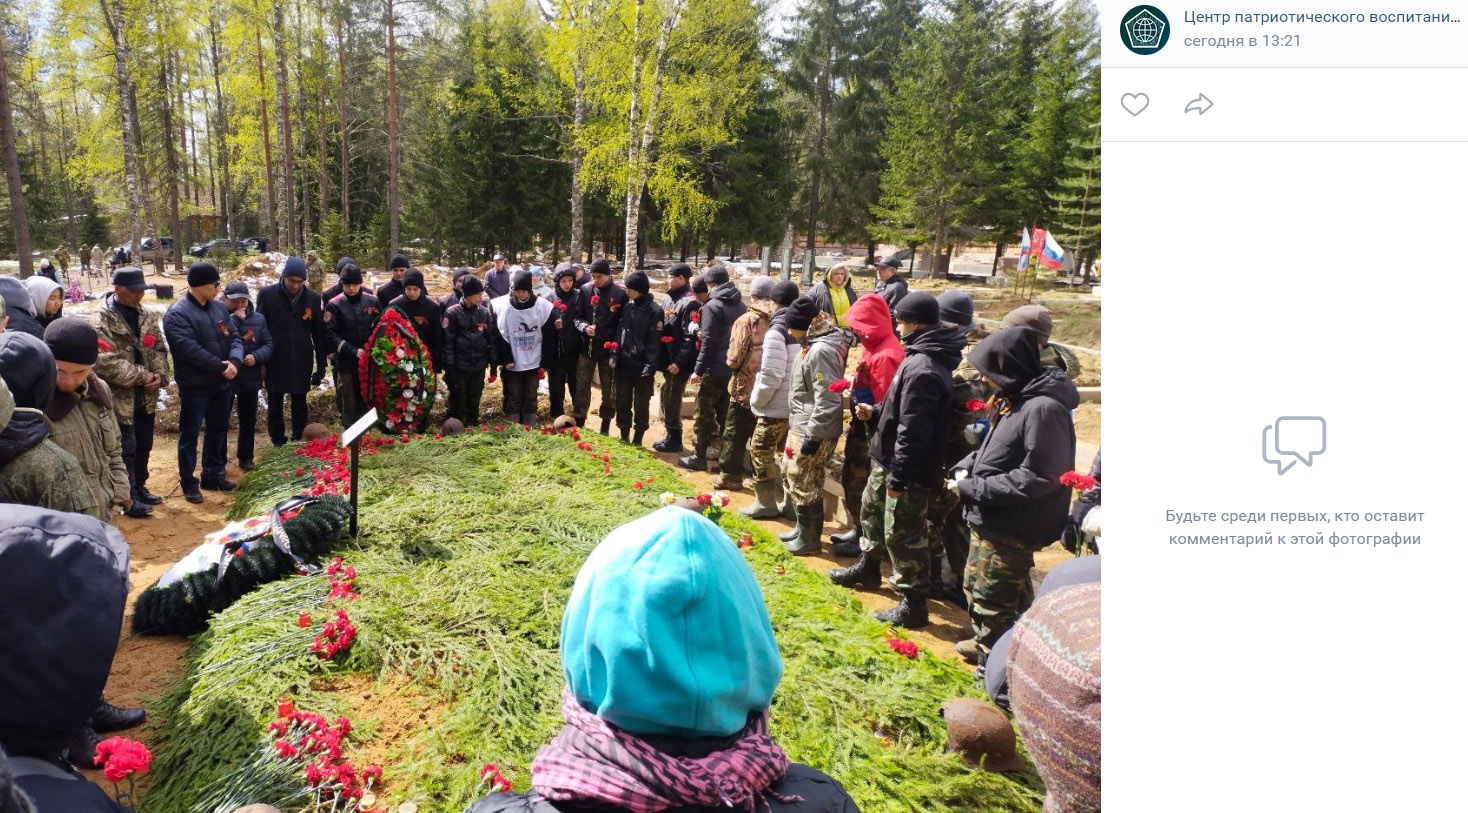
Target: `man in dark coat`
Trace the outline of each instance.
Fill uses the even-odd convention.
[[[472,274],[462,278],[461,300],[449,306],[442,319],[444,334],[444,377],[449,389],[449,406],[447,417],[459,419],[466,427],[478,423],[482,414],[481,405],[486,373],[494,364],[499,332],[490,309],[482,303],[484,295],[482,282]]]
[[[695,281],[690,267],[685,263],[679,263],[670,268],[667,297],[664,307],[664,323],[659,368],[664,375],[660,396],[660,404],[666,437],[653,445],[654,450],[665,453],[679,453],[683,452],[682,403],[688,382],[697,359],[698,323],[703,302],[708,296],[708,285],[701,275]]]
[[[899,261],[889,258],[878,265],[877,269],[878,281],[875,292],[881,295],[886,301],[895,318],[897,307],[901,300],[908,295],[908,284],[900,275],[899,270],[901,265]]]
[[[649,423],[649,406],[654,384],[653,375],[659,359],[663,319],[663,313],[651,296],[649,279],[643,271],[631,271],[623,279],[629,301],[622,311],[610,361],[617,377],[617,422],[622,441],[629,442],[629,431],[634,432],[631,442],[639,447]]]
[[[990,427],[979,448],[958,464],[951,474],[973,536],[964,580],[970,592],[970,616],[974,624],[979,673],[983,672],[990,650],[1034,599],[1029,574],[1034,564],[1034,553],[1060,537],[1066,524],[1071,489],[1059,482],[1061,476],[1075,467],[1076,439],[1071,411],[1079,405],[1079,392],[1061,368],[1041,366],[1038,337],[1030,328],[1011,328],[989,335],[968,354],[968,360],[1000,394],[991,409]]]
[[[339,270],[341,292],[327,302],[323,316],[323,332],[333,363],[335,388],[343,428],[349,427],[366,412],[359,381],[359,359],[366,343],[381,314],[381,304],[374,295],[364,290],[362,273],[355,263],[350,262]]]
[[[263,381],[262,371],[270,361],[275,346],[263,316],[250,303],[248,286],[243,282],[235,280],[226,287],[224,295],[226,307],[230,310],[232,326],[241,339],[243,358],[240,373],[234,381],[233,390],[238,427],[237,456],[241,470],[248,471],[255,469],[253,458],[259,394]]]
[[[15,783],[42,812],[119,813],[126,810],[67,763],[66,751],[72,763],[91,767],[91,755],[76,751],[107,680],[121,630],[128,589],[129,547],[117,529],[95,518],[39,508],[8,505],[0,514],[0,651],[7,653],[0,665],[0,746],[8,756]]]
[[[348,265],[357,266],[356,261],[349,256],[343,256],[338,259],[335,266],[335,270],[338,276],[338,281],[334,284],[326,289],[322,294],[323,307],[330,303],[336,296],[343,292],[343,285],[341,281],[340,276],[344,268]],[[374,294],[370,290],[368,294]]]
[[[486,296],[491,300],[509,294],[511,282],[511,275],[507,265],[505,255],[497,252],[493,257],[491,269],[486,269],[484,281]]]
[[[230,325],[227,309],[216,298],[219,287],[219,274],[211,263],[197,262],[190,266],[187,277],[189,292],[171,306],[164,318],[164,331],[174,362],[174,374],[181,400],[178,452],[180,483],[186,499],[193,503],[203,502],[199,488],[230,492],[237,486],[224,478],[232,383],[243,363],[243,351],[240,337]],[[204,430],[202,480],[194,476],[200,427]]]
[[[565,413],[567,396],[571,397],[573,410],[577,387],[579,362],[586,340],[576,324],[576,315],[582,312],[584,305],[582,292],[576,284],[577,268],[570,263],[563,263],[557,267],[553,281],[553,305],[558,313],[555,340],[546,350],[544,363],[549,375],[550,418],[552,422]]]
[[[323,313],[321,297],[306,286],[307,271],[304,260],[293,255],[286,260],[280,282],[265,287],[258,295],[257,309],[264,318],[276,345],[264,377],[267,393],[267,426],[273,444],[278,448],[287,442],[284,417],[285,395],[291,396],[291,441],[301,441],[307,420],[307,391],[324,379],[328,347],[323,332]]]
[[[376,297],[385,308],[404,293],[404,280],[410,267],[409,260],[403,255],[399,254],[393,256],[390,261],[391,280],[379,287],[375,293]]]
[[[707,449],[712,439],[721,433],[720,420],[728,413],[729,382],[733,374],[727,362],[729,339],[734,322],[747,310],[737,285],[731,281],[727,267],[720,263],[705,270],[704,275],[710,287],[708,298],[701,309],[699,349],[690,383],[699,385],[694,418],[693,454],[679,459],[678,464],[685,468],[702,471],[707,468]]]
[[[601,418],[601,432],[609,435],[615,402],[615,376],[609,363],[610,355],[608,344],[617,334],[621,311],[627,301],[626,290],[613,279],[608,260],[599,257],[590,267],[591,281],[582,287],[582,312],[575,317],[577,327],[585,337],[587,351],[578,362],[577,388],[573,406],[578,426],[584,426],[590,409],[592,379],[594,375],[600,387],[601,397],[598,412]]]
[[[890,552],[893,584],[903,597],[897,607],[874,614],[878,621],[908,628],[919,628],[928,625],[926,598],[929,562],[928,538],[925,520],[929,498],[942,485],[942,467],[952,395],[952,375],[961,360],[965,332],[941,322],[938,301],[928,292],[916,292],[904,298],[898,307],[897,322],[906,353],[881,404],[859,404],[856,416],[863,421],[875,417],[870,453],[873,467],[863,496],[861,556],[853,566],[830,573],[833,582],[847,587],[880,585],[881,553]]]

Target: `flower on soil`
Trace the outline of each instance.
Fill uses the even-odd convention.
[[[641,481],[635,481],[632,485],[633,489],[638,490],[642,490],[644,487],[644,483]]]
[[[142,743],[122,737],[111,737],[99,743],[96,748],[94,756],[96,762],[102,764],[105,778],[111,782],[116,783],[136,773],[140,775],[148,772],[152,753]]]

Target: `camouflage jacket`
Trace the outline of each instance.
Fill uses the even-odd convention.
[[[310,289],[318,294],[322,293],[325,287],[326,269],[323,261],[319,258],[307,264],[307,282]]]
[[[48,437],[40,437],[44,432],[44,418],[31,409],[35,432],[25,439],[26,432],[8,431],[16,412],[9,390],[0,384],[0,445],[15,444],[14,449],[24,449],[11,456],[5,448],[0,449],[0,503],[16,503],[67,512],[84,513],[104,521],[108,520],[108,506],[96,504],[81,467],[77,460]]]
[[[117,423],[128,424],[133,422],[134,392],[141,387],[150,373],[162,374],[166,387],[170,377],[170,366],[160,316],[145,307],[139,306],[139,335],[134,335],[119,310],[113,294],[108,294],[93,321],[100,339],[108,347],[99,353],[95,367],[96,373],[111,389]],[[156,391],[144,391],[143,405],[149,414],[156,410]]]
[[[107,509],[117,500],[125,509],[131,506],[129,478],[122,459],[121,438],[118,423],[114,415],[112,395],[107,385],[94,374],[74,394],[58,393],[47,411],[54,441],[79,461],[95,502]],[[74,401],[74,405],[58,417],[64,399]]]

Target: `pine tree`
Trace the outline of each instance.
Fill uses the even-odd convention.
[[[1059,182],[1059,191],[1054,195],[1055,207],[1052,223],[1052,231],[1074,261],[1073,269],[1080,271],[1089,284],[1092,265],[1100,252],[1101,237],[1100,140],[1098,122],[1093,125],[1089,138],[1076,140],[1072,146],[1072,153],[1066,162],[1068,173]]]

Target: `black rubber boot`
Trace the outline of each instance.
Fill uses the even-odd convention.
[[[600,433],[606,436],[610,436],[611,420],[603,418],[601,422],[601,426]]]
[[[694,454],[679,458],[677,462],[680,467],[696,471],[703,471],[707,469],[707,461],[704,455],[695,451]]]
[[[797,538],[784,543],[785,550],[795,556],[817,555],[822,551],[821,533],[824,513],[824,504],[819,502],[806,506],[802,506],[797,509]]]
[[[680,438],[668,437],[663,440],[653,444],[653,450],[662,453],[678,453],[684,451],[684,448]]]
[[[801,533],[801,528],[798,522],[799,516],[797,507],[797,524],[790,529],[778,535],[777,538],[783,542],[790,542],[799,538]]]
[[[628,429],[624,428],[620,430],[620,438],[621,442],[625,443],[629,443],[629,439],[630,433]]]
[[[857,562],[848,567],[829,571],[830,578],[833,583],[842,587],[875,589],[881,586],[881,560],[873,553],[863,552]]]
[[[853,525],[848,531],[830,535],[829,539],[833,544],[850,543],[854,544],[859,542],[860,534],[860,529],[859,525]]]
[[[632,444],[639,447],[643,445],[644,430],[639,430],[634,432],[632,442]]]
[[[902,601],[892,608],[874,613],[872,617],[881,622],[909,629],[916,629],[928,626],[929,620],[925,593],[917,590],[902,590]]]
[[[832,551],[835,555],[846,558],[856,557],[860,555],[859,534],[858,535],[857,541],[845,541],[836,543],[832,547]]]

